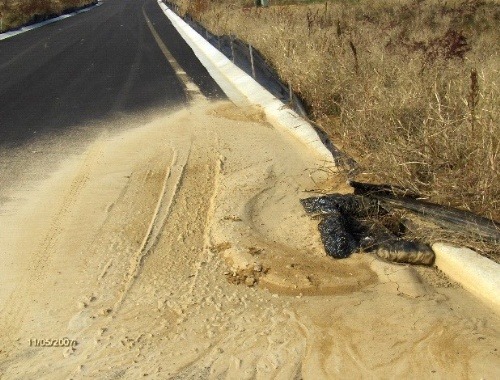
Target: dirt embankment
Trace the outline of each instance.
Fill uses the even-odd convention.
[[[76,155],[59,154],[59,169],[49,172],[41,164],[37,169],[43,180],[6,187],[1,191],[11,200],[2,204],[0,220],[0,378],[138,378],[271,378],[400,377],[499,378],[500,321],[496,316],[432,269],[415,271],[410,267],[386,264],[366,254],[339,261],[326,258],[314,222],[302,210],[298,200],[326,186],[344,191],[343,185],[326,181],[325,166],[300,144],[266,124],[258,110],[240,110],[228,103],[200,104],[117,134],[104,133]],[[37,347],[33,339],[67,338],[78,342],[74,347]]]
[[[0,15],[2,19],[2,26],[0,29],[0,33],[38,22],[80,9],[97,3],[97,0],[0,0]]]

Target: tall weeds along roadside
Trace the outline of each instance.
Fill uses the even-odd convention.
[[[0,31],[1,32],[16,28],[29,23],[42,20],[49,16],[62,14],[65,10],[84,6],[93,3],[93,0],[0,0],[0,13],[2,20],[2,27]]]
[[[250,43],[264,55],[280,75],[304,101],[312,118],[328,132],[334,142],[357,159],[364,171],[357,179],[400,185],[422,194],[432,201],[473,211],[496,220],[500,220],[500,192],[499,159],[500,148],[499,99],[500,6],[498,1],[486,0],[385,0],[333,1],[308,4],[285,5],[276,0],[267,8],[252,7],[253,1],[222,0],[218,1],[198,0],[194,1],[176,0],[181,12],[188,12],[217,35],[232,34]]]

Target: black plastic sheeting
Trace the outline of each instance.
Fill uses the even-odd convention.
[[[495,221],[472,213],[468,211],[436,204],[418,199],[419,195],[409,193],[407,190],[388,185],[379,185],[350,181],[349,183],[355,190],[355,194],[361,194],[365,197],[369,197],[378,201],[386,208],[402,208],[423,216],[443,228],[467,234],[476,239],[480,238],[485,241],[489,241],[497,244],[500,243],[500,223]]]
[[[380,224],[374,224],[371,220],[375,217],[381,216],[387,213],[379,204],[379,200],[357,195],[330,194],[325,196],[302,199],[301,203],[308,214],[318,216],[322,219],[318,227],[325,250],[328,255],[337,259],[347,258],[353,253],[362,249],[368,252],[376,253],[380,257],[391,262],[431,265],[434,260],[434,252],[425,244],[402,239],[393,231]]]
[[[301,200],[302,205],[308,214],[317,215],[321,216],[321,221],[318,226],[325,249],[328,255],[335,258],[345,258],[350,256],[354,252],[370,243],[373,239],[371,236],[369,227],[363,223],[363,219],[370,215],[378,214],[383,212],[378,205],[378,202],[361,196],[334,194],[318,197],[313,197]]]
[[[366,197],[353,195],[335,194],[331,194],[319,197],[313,197],[301,200],[301,203],[308,214],[328,214],[336,210],[340,211],[343,214],[348,214],[355,218],[365,217],[383,212],[378,203],[378,201],[370,199]]]
[[[328,255],[339,259],[348,257],[359,248],[359,240],[354,237],[349,231],[347,222],[342,214],[337,210],[333,211],[319,223],[318,228],[320,232],[323,244]]]

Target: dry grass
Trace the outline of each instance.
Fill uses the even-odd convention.
[[[23,25],[42,20],[48,17],[61,14],[66,10],[76,8],[93,3],[95,0],[0,0],[0,12],[2,16],[2,28],[0,32],[17,28]]]
[[[252,1],[176,0],[182,11],[190,13],[216,34],[233,34],[250,43],[262,52],[284,80],[289,82],[306,103],[310,114],[332,137],[333,141],[358,160],[365,172],[357,179],[400,185],[422,194],[433,201],[473,211],[496,220],[500,220],[500,183],[498,163],[500,150],[499,97],[500,7],[497,1],[452,0],[445,2],[430,0],[333,1],[320,3],[280,6],[277,0],[268,8],[251,8]]]

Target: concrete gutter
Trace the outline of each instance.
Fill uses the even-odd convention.
[[[294,111],[290,109],[242,70],[236,66],[224,55],[207,41],[165,5],[162,1],[158,0],[160,7],[183,38],[193,50],[195,54],[211,75],[230,99],[237,104],[249,104],[261,107],[265,113],[268,120],[275,127],[289,132],[309,147],[327,163],[334,164],[331,152],[325,147],[313,127]]]
[[[287,108],[282,102],[273,96],[250,76],[236,66],[227,58],[166,6],[162,1],[158,0],[160,7],[180,34],[186,41],[214,79],[230,99],[237,104],[250,104],[262,107],[270,123],[277,128],[288,131],[318,154],[329,164],[334,163],[331,153],[323,144],[312,126],[292,110]],[[492,308],[496,313],[500,314],[500,265],[486,258],[467,248],[457,248],[441,243],[436,243],[432,247],[436,255],[435,265],[447,275]]]
[[[35,29],[39,28],[43,26],[57,22],[67,18],[72,17],[78,14],[88,12],[94,8],[102,5],[102,1],[100,0],[97,4],[83,8],[71,13],[66,14],[46,20],[39,23],[34,24],[17,29],[9,32],[0,33],[0,41],[26,32]]]
[[[455,247],[442,243],[435,243],[432,247],[436,255],[435,265],[452,279],[460,284],[467,290],[473,294],[494,310],[498,314],[500,314],[500,265],[486,258],[467,248],[461,248]]]

